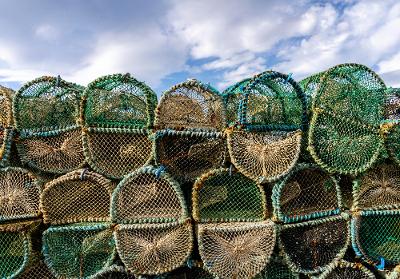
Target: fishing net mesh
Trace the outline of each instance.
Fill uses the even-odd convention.
[[[114,265],[110,267],[105,269],[97,274],[96,275],[93,279],[135,279],[136,277],[132,274],[128,273],[123,267]]]
[[[206,85],[196,80],[188,80],[188,81],[175,85],[171,89],[164,93],[156,110],[156,127],[159,129],[197,129],[222,130],[225,126],[225,115],[223,102],[219,93],[209,85]]]
[[[275,131],[263,132],[254,132],[234,131],[228,134],[228,146],[231,159],[237,168],[249,177],[260,182],[275,180],[285,174],[295,165],[300,153],[301,141],[302,136],[300,131],[294,132]]]
[[[155,220],[165,221],[178,220],[185,215],[182,194],[171,184],[170,180],[163,177],[157,177],[151,173],[139,173],[123,181],[119,186],[117,196],[115,196],[113,202],[115,206],[115,210],[113,214],[113,219],[119,223],[128,223],[147,222]]]
[[[58,224],[85,222],[93,222],[110,221],[110,202],[112,191],[112,186],[111,182],[100,175],[92,172],[87,172],[84,170],[77,170],[60,177],[46,184],[43,192],[41,196],[41,209],[43,213],[43,218],[45,223]]]
[[[259,221],[266,218],[266,204],[265,195],[262,187],[240,173],[235,171],[231,172],[227,169],[218,169],[205,174],[198,179],[194,187],[192,200],[193,204],[193,215],[195,220],[201,222],[207,222],[249,221]]]
[[[312,102],[316,95],[318,91],[319,87],[321,83],[321,79],[323,76],[324,72],[320,72],[320,73],[315,74],[304,79],[299,82],[299,84],[303,90],[307,100],[307,106],[310,112],[312,106]]]
[[[32,167],[46,172],[59,173],[63,173],[77,168],[82,165],[84,160],[82,146],[80,138],[79,117],[79,105],[82,88],[77,85],[69,83],[57,78],[51,77],[41,77],[26,84],[17,92],[14,101],[15,124],[20,133],[20,139],[17,144],[21,159],[25,163]]]
[[[84,148],[86,158],[90,165],[97,171],[110,177],[120,179],[125,175],[144,165],[150,159],[152,142],[147,138],[149,132],[147,129],[153,127],[154,116],[154,112],[157,102],[156,94],[146,85],[127,75],[116,74],[102,77],[90,83],[85,93],[82,111],[84,120],[85,127],[83,135]]]
[[[24,271],[23,273],[16,277],[16,278],[21,279],[39,279],[37,278],[44,279],[54,279],[56,278],[50,271],[46,265],[43,261],[37,261]]]
[[[226,120],[229,126],[231,126],[240,122],[239,116],[241,102],[243,102],[243,95],[244,89],[251,80],[252,79],[245,79],[226,89],[223,93],[223,97],[226,109]]]
[[[282,182],[277,184],[273,192],[273,197],[275,209],[278,219],[285,222],[304,220],[312,218],[336,214],[340,207],[340,193],[338,193],[339,186],[336,180],[326,172],[318,168],[305,166],[298,169]]]
[[[14,91],[6,87],[0,86],[0,163],[3,165],[7,164],[9,154],[11,147],[11,140],[12,132],[10,127],[13,125],[12,102],[13,94],[14,96]]]
[[[353,222],[353,241],[359,251],[363,257],[373,262],[378,263],[380,262],[380,258],[384,258],[386,266],[392,266],[398,264],[400,261],[400,216],[398,211],[380,211],[382,212],[377,212],[370,215],[363,215],[357,216]]]
[[[357,201],[357,208],[362,209],[384,208],[388,209],[393,208],[400,207],[400,171],[398,166],[393,164],[382,164],[364,173],[358,183],[356,190],[354,194]]]
[[[219,278],[252,278],[261,272],[267,265],[275,245],[275,235],[274,224],[270,221],[253,223],[239,222],[212,224],[199,224],[198,231],[199,251],[206,269]]]
[[[165,275],[164,275],[163,279],[211,279],[215,279],[215,277],[201,267],[188,267],[184,268],[181,268],[174,271]]]
[[[225,139],[218,134],[198,132],[189,132],[189,133],[182,131],[178,132],[172,131],[167,131],[156,136],[155,143],[155,160],[157,164],[165,166],[170,174],[171,173],[179,182],[192,182],[202,174],[212,169],[220,167],[224,164],[227,153]]]
[[[345,261],[341,261],[332,269],[330,269],[322,273],[320,277],[317,278],[326,279],[371,279],[375,278],[374,274],[365,267],[360,264],[350,263]]]
[[[284,261],[285,260],[281,257],[273,257],[263,271],[254,278],[257,279],[289,279],[299,279],[299,274],[292,271]]]
[[[29,172],[22,169],[9,167],[11,168],[0,169],[0,221],[21,219],[39,216],[39,202],[40,188],[37,179]]]
[[[298,272],[309,273],[317,273],[323,271],[325,268],[341,258],[347,249],[349,236],[348,227],[348,222],[342,218],[336,217],[329,217],[329,218],[292,225],[285,225],[280,232],[280,242],[292,269]]]
[[[311,153],[317,162],[324,167],[333,171],[356,174],[365,170],[376,160],[381,146],[379,131],[380,124],[383,119],[384,97],[385,86],[382,80],[372,71],[364,66],[355,64],[343,64],[334,67],[325,72],[323,76],[313,104],[313,116],[309,138]]]
[[[174,270],[185,263],[192,250],[192,227],[190,222],[181,222],[179,223],[153,224],[133,225],[119,225],[116,234],[118,252],[127,269],[139,274],[160,274]]]
[[[110,265],[114,257],[114,241],[112,235],[113,232],[109,225],[97,223],[81,223],[65,226],[51,227],[44,232],[43,237],[43,252],[46,263],[56,277],[77,278],[87,277],[93,275],[102,270]]]

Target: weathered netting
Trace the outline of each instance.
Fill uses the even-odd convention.
[[[400,120],[400,88],[387,88],[386,92],[385,93],[385,111],[384,118],[388,120]]]
[[[36,229],[40,222],[36,221],[24,221],[26,222],[4,224],[0,225],[0,278],[14,278],[26,270],[32,263],[33,257],[34,259],[32,248],[32,239],[31,234]]]
[[[11,149],[13,134],[13,127],[12,129],[13,123],[12,102],[14,91],[6,87],[0,86],[0,165],[3,166],[9,165],[9,158]]]
[[[280,256],[273,256],[268,264],[264,270],[254,278],[257,279],[289,279],[299,279],[299,274],[290,270],[284,259]]]
[[[386,92],[385,113],[385,122],[381,126],[386,137],[386,147],[389,153],[396,163],[400,165],[400,103],[400,88],[388,88]]]
[[[400,170],[398,165],[387,163],[383,163],[376,167],[369,170],[361,176],[362,177],[354,182],[354,204],[353,206],[355,210],[362,209],[360,210],[371,209],[391,209],[400,208]]]
[[[21,279],[54,279],[56,278],[50,271],[46,265],[43,261],[39,260],[40,261],[35,261],[30,267],[26,269],[23,273],[16,277],[16,278]]]
[[[155,133],[155,142],[154,151],[156,164],[165,166],[169,172],[178,180],[183,183],[186,182],[192,182],[198,177],[209,170],[220,167],[225,163],[227,154],[226,143],[223,134],[219,132],[204,132],[184,131],[162,130]]]
[[[135,279],[136,277],[132,274],[128,273],[123,267],[115,265],[113,265],[103,270],[94,276],[93,279]]]
[[[246,222],[261,221],[267,218],[266,199],[262,186],[240,173],[234,170],[226,169],[221,168],[211,171],[201,176],[196,182],[193,188],[192,202],[193,204],[193,217],[195,221],[203,223],[212,222]]]
[[[282,181],[276,184],[273,189],[272,198],[274,209],[274,214],[278,221],[288,223],[295,222],[329,216],[339,214],[342,206],[340,187],[336,179],[328,173],[316,166],[303,164],[297,166],[293,172]]]
[[[28,171],[21,168],[9,167],[8,168],[0,169],[0,221],[30,218],[39,216],[39,208],[40,186],[35,176]]]
[[[198,232],[199,252],[204,263],[204,267],[211,273],[219,278],[252,278],[263,270],[268,262],[275,245],[275,225],[269,220],[265,220],[267,216],[265,193],[261,186],[235,170],[229,169],[216,169],[202,175],[196,182],[193,188],[192,200],[193,204],[193,217],[198,223]]]
[[[309,114],[311,112],[312,102],[316,95],[318,91],[319,87],[321,83],[321,78],[323,77],[324,73],[325,72],[321,72],[316,74],[315,74],[304,79],[299,82],[299,84],[303,90],[307,100],[307,106],[309,110]]]
[[[352,263],[345,261],[341,260],[331,267],[324,271],[321,275],[316,278],[321,279],[372,279],[376,278],[374,274],[360,263]]]
[[[268,220],[260,222],[241,222],[198,224],[198,233],[199,251],[205,267],[211,273],[219,278],[252,278],[261,272],[267,265],[272,254],[275,243],[275,228],[273,222]]]
[[[44,223],[49,223],[53,225],[57,224],[61,224],[85,222],[105,222],[110,221],[110,202],[113,189],[113,185],[109,180],[98,174],[83,169],[74,171],[60,177],[46,184],[44,190],[41,195],[41,210],[43,214]]]
[[[357,255],[376,264],[380,263],[381,258],[384,259],[386,267],[389,268],[393,267],[400,262],[400,211],[396,210],[390,211],[363,211],[352,219],[352,245]]]
[[[184,267],[186,268],[181,268],[174,271],[170,273],[163,275],[160,276],[160,278],[165,279],[214,279],[216,278],[204,269],[200,267]]]
[[[395,267],[393,271],[388,274],[387,273],[386,279],[400,279],[400,265],[399,265]]]
[[[151,157],[152,143],[148,138],[149,128],[152,128],[154,119],[154,111],[157,104],[157,97],[150,87],[134,78],[129,75],[116,74],[101,77],[89,84],[85,92],[82,104],[82,109],[84,121],[83,141],[85,157],[92,168],[98,172],[112,178],[120,179],[125,175],[146,164]]]
[[[79,106],[81,94],[83,88],[79,86],[54,77],[42,77],[25,84],[16,94],[13,105],[16,129],[19,133],[19,138],[17,142],[18,153],[22,161],[30,167],[41,171],[53,173],[65,173],[80,167],[84,164],[84,159],[81,138],[81,124],[79,118]]]
[[[306,100],[304,94],[299,86],[291,77],[277,72],[268,71],[253,77],[243,90],[243,97],[238,109],[239,119],[239,126],[228,130],[228,148],[232,163],[245,175],[259,182],[270,182],[278,179],[288,173],[294,166],[300,155],[302,133],[307,127],[307,115]]]
[[[182,191],[176,181],[161,168],[146,166],[125,177],[119,184],[113,194],[111,208],[112,221],[119,224],[115,233],[118,252],[122,261],[128,270],[132,271],[136,274],[155,275],[162,274],[173,270],[184,264],[191,253],[193,244],[192,226],[188,217],[188,212]]]
[[[251,80],[250,78],[241,81],[229,87],[223,91],[223,98],[226,109],[226,120],[227,124],[231,127],[240,122],[240,107],[243,97],[243,92],[247,85]]]
[[[44,256],[46,264],[54,275],[59,278],[86,278],[95,274],[110,266],[115,256],[115,245],[113,237],[113,230],[111,224],[107,223],[79,223],[70,225],[49,227],[43,234],[43,245],[42,252]]]
[[[225,112],[222,98],[219,92],[210,86],[202,83],[196,80],[192,79],[179,84],[175,85],[164,93],[157,108],[155,124],[157,129],[174,129],[178,130],[185,129],[198,129],[212,131],[221,131],[225,126]]]
[[[384,99],[385,85],[379,76],[365,66],[356,64],[341,64],[330,69],[324,73],[320,81],[320,85],[313,101],[313,112],[308,139],[310,152],[316,162],[330,172],[338,172],[342,174],[357,174],[366,170],[376,161],[383,147],[383,139],[381,135],[380,125],[384,115]]]
[[[350,242],[349,224],[346,217],[340,216],[329,217],[322,219],[314,220],[301,223],[283,225],[280,231],[280,245],[285,254],[287,262],[291,269],[297,272],[309,274],[319,273],[325,271],[328,267],[333,265],[343,257]]]

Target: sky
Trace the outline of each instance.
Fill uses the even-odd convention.
[[[292,75],[298,81],[314,73],[320,72],[340,63],[359,63],[370,67],[380,75],[388,86],[400,87],[400,4],[398,0],[297,1],[281,0],[277,1],[211,0],[144,1],[128,0],[65,0],[61,1],[45,0],[0,0],[1,13],[0,20],[0,84],[16,89],[26,82],[43,75],[60,75],[63,79],[85,85],[100,76],[116,73],[129,73],[155,90],[159,95],[173,85],[189,78],[196,78],[221,90],[243,79],[265,70],[271,69]]]

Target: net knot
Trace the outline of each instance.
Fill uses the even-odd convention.
[[[80,180],[83,181],[86,173],[88,172],[88,168],[84,168],[86,169],[83,169],[80,175]]]
[[[155,174],[156,176],[156,178],[160,178],[161,173],[165,171],[166,169],[166,167],[162,165],[156,170]]]

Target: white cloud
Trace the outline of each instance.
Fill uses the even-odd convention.
[[[49,41],[58,39],[60,34],[58,30],[53,26],[48,24],[44,24],[39,26],[35,29],[35,35],[40,38],[45,40],[49,40]]]

